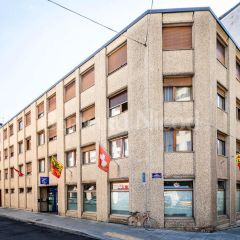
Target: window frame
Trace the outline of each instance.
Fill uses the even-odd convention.
[[[42,130],[38,132],[38,146],[41,146],[45,144],[45,132],[46,131]],[[41,137],[42,136],[44,137]]]
[[[217,132],[217,155],[220,156],[226,157],[226,138],[228,136],[220,132]],[[223,144],[222,147],[223,152],[220,152],[219,145],[220,143]]]
[[[65,119],[65,135],[68,135],[73,133],[76,132],[76,122],[77,118],[76,120],[76,114],[73,114],[71,115],[66,118]],[[73,117],[74,117],[75,117],[75,124],[68,128],[67,127],[67,120],[68,120]],[[69,131],[72,130],[72,132]]]
[[[226,180],[224,180],[218,179],[217,184],[217,194],[219,191],[223,191],[224,192],[224,204],[223,208],[224,206],[223,214],[219,214],[217,210],[217,216],[225,216],[227,214],[226,211],[227,210],[226,207],[227,207],[226,202],[227,198],[226,200],[226,189],[227,191],[226,186]],[[222,182],[224,186],[223,185],[224,189],[223,190],[220,188],[219,187],[219,183]],[[217,200],[216,207],[217,209],[218,207],[218,202]]]
[[[56,93],[53,94],[49,97],[47,99],[47,112],[49,113],[55,110],[56,110],[57,106],[57,101],[56,96],[57,98]],[[54,98],[55,96],[55,108],[51,109],[53,108],[50,108],[50,100]]]
[[[128,110],[128,91],[129,90],[125,89],[121,91],[116,93],[117,94],[112,95],[108,97],[108,109],[109,107],[108,114],[109,118],[111,118],[119,115],[123,113],[123,112],[127,112]],[[127,99],[127,100],[121,103],[114,106],[115,107],[110,107],[110,103],[111,99],[112,99],[120,95],[125,93],[126,91]],[[114,115],[112,114],[112,110],[115,109],[119,108],[120,106],[120,111],[119,113]],[[125,105],[126,109],[124,110],[123,108]]]
[[[41,173],[45,173],[45,169],[46,171],[45,166],[46,168],[45,163],[46,164],[45,158],[41,158],[43,159],[38,159],[38,172]],[[42,164],[41,164],[43,161],[43,170],[42,168]]]
[[[24,150],[23,147],[23,141],[19,141],[18,144],[18,154],[22,154]]]
[[[77,184],[75,185],[73,184],[69,185],[71,184],[67,185],[67,210],[70,211],[77,211],[78,209],[78,197]],[[74,201],[74,206],[76,206],[76,208],[72,209],[69,208],[69,200],[71,199],[75,199],[76,200],[76,204]],[[76,194],[76,198],[71,197],[70,199],[70,194],[70,193],[74,193]],[[72,190],[70,192],[69,188],[72,187],[74,188],[72,189],[76,188],[75,192],[74,190]]]
[[[65,103],[76,97],[76,80],[75,78],[73,79],[68,83],[65,85],[64,86],[64,103]],[[71,86],[72,85],[74,85],[74,91],[75,89],[74,94],[74,95],[70,97],[67,97],[66,92],[67,94],[67,88]]]
[[[71,149],[73,150],[69,150],[65,152],[66,160],[66,167],[68,168],[72,168],[76,167],[77,159],[76,161],[77,154],[76,153],[76,149]],[[73,155],[74,160],[73,158],[73,160],[74,164],[71,166],[70,166],[68,157],[71,152]]]
[[[226,55],[227,45],[224,41],[220,36],[220,35],[217,34],[216,43],[216,58],[220,64],[224,66],[226,68],[227,63],[226,62]],[[224,62],[221,61],[221,59],[219,59],[218,52],[219,52],[218,50],[218,46],[221,46],[224,53],[223,59],[224,57]]]
[[[83,209],[83,212],[86,213],[90,212],[95,213],[97,212],[97,194],[96,187],[96,183],[84,183],[83,186],[83,193],[82,197],[83,195],[83,202],[82,200],[83,207],[82,205]],[[86,210],[85,203],[85,193],[95,193],[96,197],[96,206],[95,204],[96,210],[94,211],[86,211],[85,208]],[[88,187],[93,186],[94,186],[94,189],[90,190],[88,190],[84,189],[88,186]]]
[[[128,154],[126,156],[125,152],[126,150],[124,146],[125,140],[129,141],[128,140],[128,135],[122,135],[124,136],[120,136],[115,138],[109,139],[109,143],[110,155],[112,159],[121,159],[128,158],[129,156],[129,143],[127,149]],[[114,158],[112,152],[112,142],[117,141],[121,140],[119,141],[121,141],[120,150],[120,157],[118,157]]]

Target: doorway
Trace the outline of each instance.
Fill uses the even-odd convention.
[[[57,186],[51,186],[47,187],[40,187],[40,212],[58,213],[58,191]]]

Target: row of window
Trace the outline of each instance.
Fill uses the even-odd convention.
[[[27,187],[26,189],[26,193],[32,193],[32,187]],[[19,188],[19,192],[20,194],[24,193],[24,188]],[[11,188],[10,191],[11,194],[14,194],[15,193],[15,189],[13,188]],[[8,194],[9,193],[9,189],[5,189],[5,194]]]

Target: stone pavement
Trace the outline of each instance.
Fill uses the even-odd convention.
[[[94,237],[100,239],[108,240],[112,239],[123,240],[141,240],[145,239],[162,240],[188,240],[192,239],[197,240],[240,240],[240,227],[227,230],[219,231],[213,233],[209,233],[187,232],[170,230],[160,229],[152,231],[147,231],[143,229],[130,227],[126,225],[107,223],[93,221],[67,217],[64,217],[56,215],[41,213],[35,213],[23,210],[0,208],[0,216],[7,217],[19,221],[26,222],[53,229],[77,234],[83,234]]]

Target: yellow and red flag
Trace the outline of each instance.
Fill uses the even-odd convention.
[[[236,160],[236,162],[238,166],[238,167],[240,171],[240,154],[237,154],[235,158]]]
[[[52,156],[51,159],[51,173],[58,178],[60,178],[62,170],[63,170],[63,167],[62,163],[61,163],[57,160],[55,156]]]

